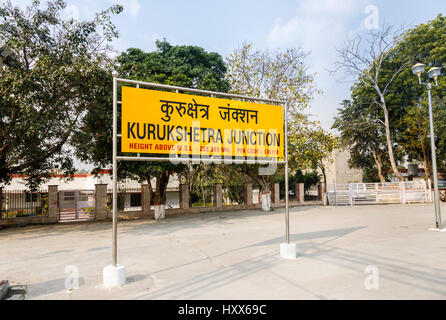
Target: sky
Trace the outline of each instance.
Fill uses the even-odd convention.
[[[346,39],[373,28],[379,28],[385,23],[400,26],[410,27],[433,19],[439,14],[446,14],[446,5],[445,0],[315,0],[278,0],[274,1],[256,0],[227,0],[221,1],[199,0],[178,1],[126,0],[68,0],[65,14],[82,20],[91,18],[94,13],[118,3],[124,5],[124,12],[112,19],[121,36],[112,43],[117,50],[123,51],[130,47],[137,47],[149,52],[155,49],[154,40],[164,38],[173,45],[198,45],[208,51],[217,52],[225,58],[244,42],[252,42],[257,49],[282,50],[300,46],[309,53],[306,62],[308,73],[315,73],[315,84],[321,92],[314,97],[309,110],[315,120],[319,120],[325,129],[330,129],[341,100],[348,98],[351,84],[344,81],[342,74],[331,75],[329,70],[333,70],[333,63],[337,60],[336,49],[341,47]],[[31,2],[31,0],[11,0],[21,6]]]

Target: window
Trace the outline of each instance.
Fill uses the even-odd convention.
[[[25,201],[28,202],[37,202],[37,194],[35,193],[25,193]]]
[[[74,201],[75,199],[75,193],[73,192],[64,192],[64,201]]]
[[[141,194],[139,193],[134,193],[130,194],[130,206],[133,207],[140,207],[141,205]]]

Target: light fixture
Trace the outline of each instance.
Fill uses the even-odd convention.
[[[421,63],[419,63],[415,64],[412,68],[413,75],[414,74],[418,76],[422,76],[420,75],[424,72],[425,66],[425,65]]]
[[[437,67],[432,67],[428,72],[428,76],[432,79],[433,79],[437,82],[438,77],[441,75],[441,68]]]
[[[421,63],[416,63],[412,68],[412,70],[413,74],[417,75],[419,79],[420,83],[421,81],[421,75],[424,71],[425,67],[425,65]]]

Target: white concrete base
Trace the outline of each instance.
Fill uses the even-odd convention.
[[[293,244],[284,243],[280,244],[280,257],[286,259],[296,259],[296,254],[297,256],[296,249],[296,244]]]
[[[440,232],[446,232],[446,229],[442,228],[430,228],[429,231]]]
[[[271,211],[271,192],[267,192],[269,193],[262,193],[261,196],[261,201],[262,211],[269,212],[267,211]]]
[[[126,282],[126,274],[125,267],[119,264],[115,266],[111,265],[104,267],[103,272],[103,283],[104,287],[108,288],[112,288],[119,287],[125,284]]]
[[[154,216],[156,220],[160,219],[164,219],[165,217],[165,205],[155,205],[154,208]]]

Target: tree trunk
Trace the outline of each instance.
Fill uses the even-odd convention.
[[[202,179],[200,181],[200,188],[202,195],[202,202],[203,206],[206,206],[206,198],[205,191],[204,191]]]
[[[258,180],[260,185],[261,191],[261,197],[262,211],[270,211],[271,209],[271,190],[270,181],[269,179],[265,179],[261,176]]]
[[[382,172],[382,162],[381,158],[378,153],[377,153],[375,149],[372,148],[372,154],[375,162],[377,166],[378,174],[380,180],[383,184],[386,181],[384,176]]]
[[[389,158],[393,173],[395,174],[400,181],[403,181],[404,179],[398,169],[394,158],[393,148],[391,140],[390,132],[389,119],[388,112],[387,108],[385,104],[384,98],[385,97],[381,96],[382,106],[384,112],[385,126],[386,139],[387,143]]]
[[[424,170],[425,174],[426,182],[427,184],[427,181],[430,177],[431,176],[430,171],[430,165],[429,158],[427,152],[426,147],[423,141],[423,137],[421,137],[421,147],[423,155]]]
[[[325,193],[326,193],[327,184],[327,180],[326,176],[325,167],[323,165],[319,165],[319,167],[321,170],[323,175],[323,179],[324,187],[322,192]]]
[[[166,202],[166,191],[169,180],[169,173],[170,172],[166,171],[165,172],[158,174],[156,178],[156,187],[154,200],[154,204],[157,205],[165,204]]]
[[[259,180],[260,184],[261,192],[270,192],[271,190],[270,186],[270,182],[269,179],[263,179],[261,176]]]

